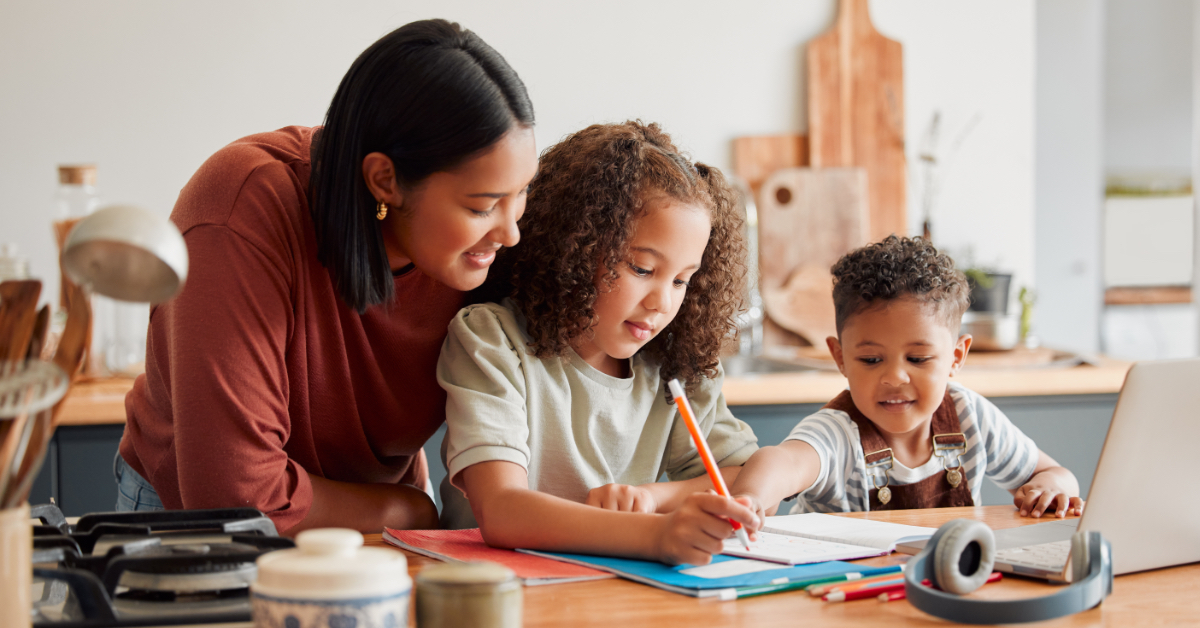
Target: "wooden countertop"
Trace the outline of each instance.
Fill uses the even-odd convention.
[[[882,604],[873,599],[836,604],[825,603],[800,591],[781,593],[727,602],[693,598],[620,579],[527,587],[523,588],[524,626],[620,626],[627,628],[670,626],[752,626],[757,627],[809,625],[818,626],[945,626],[951,624],[925,614],[903,601]],[[1195,623],[1197,604],[1190,590],[1200,579],[1200,563],[1116,577],[1112,594],[1099,607],[1071,616],[1035,625],[1042,626],[1165,626]],[[1021,518],[1010,505],[869,513],[848,513],[841,515],[936,528],[948,520],[961,517],[981,520],[996,529],[1039,523],[1039,519]],[[1000,583],[983,587],[971,596],[980,599],[1007,599],[1045,595],[1059,590],[1058,585],[1006,575]],[[908,557],[895,554],[862,560],[855,563],[874,566],[900,563]],[[411,575],[436,560],[406,552]],[[367,545],[388,547],[378,534],[367,534]]]
[[[130,378],[108,378],[77,381],[70,391],[59,416],[58,425],[101,425],[122,424],[126,421],[125,408],[125,396],[132,387],[134,380]]]
[[[1094,363],[1065,368],[1036,368],[1014,369],[972,368],[969,356],[967,366],[953,379],[985,397],[1042,396],[1094,394],[1114,394],[1119,392],[1131,363],[1105,358],[1096,359]],[[761,374],[727,378],[722,389],[729,406],[778,404],[825,403],[847,388],[847,381],[840,373],[833,371],[804,371],[806,372]]]
[[[1130,363],[1102,358],[1094,364],[1065,368],[1021,369],[972,369],[969,363],[955,380],[987,397],[1070,395],[1118,393]],[[760,374],[727,378],[724,385],[726,400],[730,406],[777,404],[825,403],[846,388],[846,380],[839,373],[827,371],[807,371],[794,373]],[[60,415],[60,425],[99,425],[122,424],[125,420],[124,398],[134,381],[125,377],[77,382],[71,391]]]

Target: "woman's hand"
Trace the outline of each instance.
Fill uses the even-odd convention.
[[[643,487],[613,483],[596,488],[589,491],[585,504],[604,509],[624,512],[653,513],[657,512],[658,504],[652,492]]]
[[[679,508],[661,518],[655,540],[659,560],[668,564],[686,563],[696,565],[708,564],[714,555],[721,553],[725,539],[731,536],[733,529],[729,519],[735,520],[742,524],[750,535],[756,533],[760,525],[760,519],[747,504],[747,500],[735,500],[722,497],[710,491],[705,493],[694,493],[688,496]]]
[[[1052,468],[1035,475],[1029,482],[1019,488],[1014,494],[1014,504],[1019,510],[1021,516],[1041,517],[1043,513],[1054,511],[1057,517],[1062,518],[1068,515],[1082,515],[1084,503],[1080,497],[1071,495],[1059,482]]]

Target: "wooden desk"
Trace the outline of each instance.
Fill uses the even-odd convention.
[[[683,596],[625,580],[610,580],[531,587],[524,588],[524,626],[596,626],[630,628],[672,626],[704,627],[739,626],[762,628],[773,626],[925,626],[950,625],[923,613],[903,601],[887,603],[865,600],[837,604],[825,603],[802,592],[790,592],[726,602]],[[1200,582],[1200,564],[1116,577],[1113,594],[1098,608],[1035,626],[1098,626],[1129,627],[1195,624],[1200,621],[1200,603],[1192,596]],[[983,507],[873,513],[851,513],[844,516],[935,527],[949,520],[962,517],[983,520],[995,530],[1040,522],[1018,516],[1011,506]],[[973,595],[983,599],[1031,597],[1048,593],[1057,586],[1034,580],[1006,576],[1000,584],[987,585]],[[894,553],[889,556],[855,561],[866,566],[900,563],[908,557]],[[437,561],[406,552],[413,575],[424,565]],[[377,534],[367,536],[367,545],[387,546]]]

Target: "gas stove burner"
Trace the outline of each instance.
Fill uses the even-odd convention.
[[[222,562],[224,556],[241,556],[258,551],[255,547],[243,544],[231,543],[226,545],[211,545],[205,544],[160,546],[137,553],[140,558],[160,557],[169,558],[205,556],[212,558],[212,562],[178,562],[174,560],[164,560],[156,562],[143,562],[135,569],[125,570],[119,581],[119,587],[142,592],[170,593],[174,595],[192,594],[205,592],[247,589],[256,578],[257,570],[254,562]]]
[[[115,628],[123,626],[159,626],[250,621],[249,589],[257,574],[255,559],[266,551],[295,546],[289,539],[277,537],[272,522],[257,511],[244,509],[147,513],[109,513],[85,516],[72,527],[54,507],[34,507],[34,513],[45,525],[35,527],[34,562],[36,566],[55,565],[54,569],[34,568],[35,586],[41,593],[34,602],[34,628]]]

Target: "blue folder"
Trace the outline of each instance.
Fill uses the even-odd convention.
[[[863,570],[864,566],[841,561],[834,561],[793,566],[781,565],[774,569],[721,578],[708,578],[682,573],[695,566],[686,564],[671,566],[656,562],[631,559],[519,549],[518,551],[610,572],[625,578],[674,592],[697,597],[715,596],[725,589],[792,581],[813,579],[839,575]],[[749,560],[720,555],[713,558],[714,563]]]

